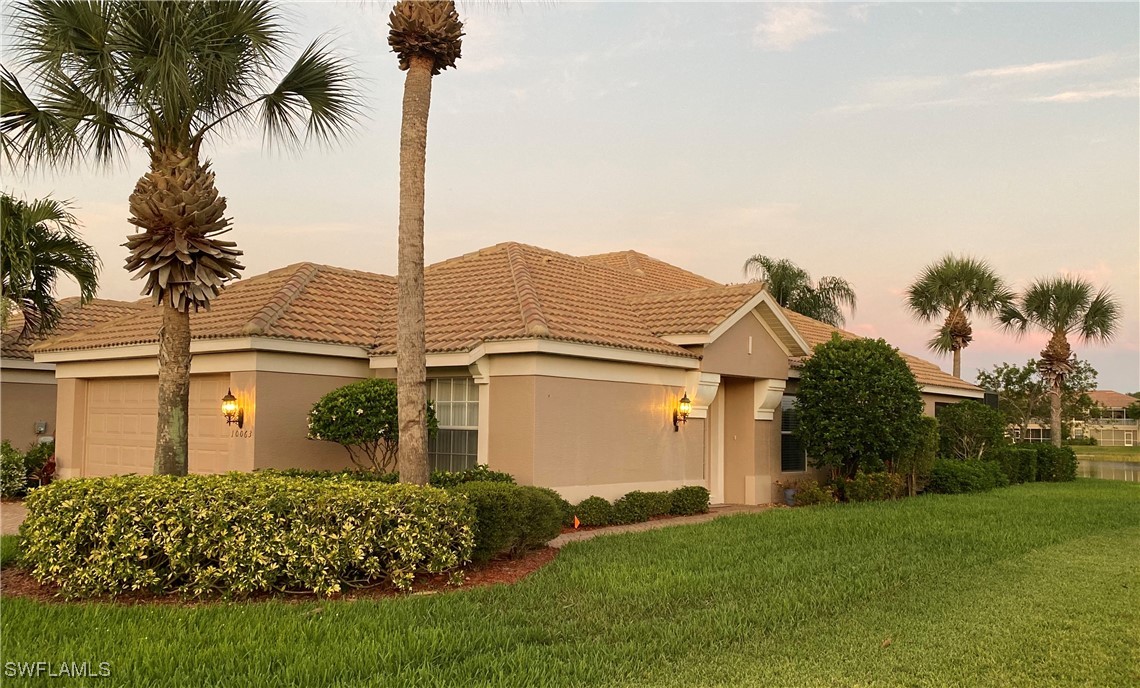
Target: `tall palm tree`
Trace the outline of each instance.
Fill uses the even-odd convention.
[[[61,316],[55,297],[56,282],[61,274],[73,278],[80,290],[81,302],[87,302],[96,295],[100,262],[94,249],[78,236],[79,223],[71,212],[69,203],[48,197],[27,202],[3,192],[0,196],[0,265],[3,274],[2,299],[0,306],[0,329],[6,326],[10,310],[14,305],[23,315],[23,332],[38,335],[48,332],[55,326]]]
[[[985,261],[966,256],[948,255],[926,267],[916,280],[908,287],[907,304],[912,313],[920,322],[927,323],[935,321],[945,313],[943,324],[928,345],[931,350],[938,353],[953,352],[953,375],[961,380],[961,352],[972,340],[972,327],[970,318],[976,315],[996,315],[1015,295]]]
[[[856,306],[856,296],[853,288],[845,279],[832,276],[823,276],[814,284],[810,274],[788,259],[774,259],[757,253],[746,260],[744,267],[745,275],[754,275],[753,280],[763,281],[768,291],[780,306],[840,328],[846,321],[841,308],[845,306],[854,313]]]
[[[1120,304],[1106,289],[1094,290],[1093,284],[1081,278],[1062,276],[1038,279],[1014,302],[1007,304],[1001,311],[999,319],[1005,329],[1022,336],[1031,326],[1050,335],[1050,339],[1037,364],[1039,371],[1050,387],[1051,439],[1054,445],[1061,446],[1062,387],[1066,378],[1074,372],[1076,360],[1068,340],[1070,334],[1082,342],[1110,342],[1119,324]]]
[[[34,99],[7,68],[0,75],[0,131],[6,156],[25,165],[94,163],[107,165],[123,157],[131,145],[147,152],[151,165],[129,198],[130,222],[142,231],[128,236],[126,269],[145,281],[144,291],[163,312],[159,338],[159,402],[155,473],[186,474],[190,347],[189,310],[207,308],[228,280],[241,276],[236,243],[217,238],[231,228],[208,161],[202,158],[202,146],[240,128],[260,128],[267,140],[297,145],[310,138],[328,140],[345,131],[355,118],[359,108],[352,69],[318,40],[310,44],[290,66],[285,60],[290,41],[277,9],[266,0],[184,0],[179,2],[22,0],[11,8],[15,51],[39,90]]]
[[[424,212],[427,129],[433,76],[454,65],[461,55],[462,23],[452,0],[402,0],[395,4],[389,18],[389,45],[398,56],[400,68],[407,72],[404,86],[400,157],[400,199],[398,241],[397,377],[400,436],[397,465],[402,482],[427,484],[429,476],[427,453],[425,320],[424,307]]]

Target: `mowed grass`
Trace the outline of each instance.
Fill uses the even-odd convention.
[[[0,620],[4,661],[110,661],[113,679],[90,679],[90,685],[171,686],[1013,686],[1045,685],[1134,686],[1140,677],[1140,484],[1082,480],[1066,484],[1028,484],[979,495],[922,497],[891,503],[785,510],[723,518],[708,524],[603,538],[567,547],[553,564],[520,584],[382,601],[219,604],[192,607],[47,604],[4,598]]]
[[[1093,446],[1071,446],[1079,459],[1094,461],[1115,461],[1140,463],[1140,445],[1130,447],[1118,446],[1106,446],[1097,445]],[[1135,439],[1140,443],[1140,436]]]

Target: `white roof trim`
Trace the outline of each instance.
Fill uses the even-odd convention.
[[[799,333],[783,314],[780,307],[765,289],[761,289],[756,295],[726,318],[709,333],[708,343],[712,343],[729,329],[763,303],[768,305],[778,325],[786,330],[801,349],[801,353],[789,352],[793,355],[807,355],[811,353],[811,348]]]
[[[46,371],[50,372],[55,370],[55,365],[47,363],[39,363],[22,359],[0,358],[0,367],[7,369]]]
[[[368,357],[367,350],[358,346],[301,341],[260,337],[236,337],[230,338],[191,340],[191,355],[238,351],[267,351],[364,359]],[[157,357],[158,344],[137,344],[132,345],[86,349],[34,352],[36,364]]]
[[[924,385],[920,387],[923,393],[936,394],[941,394],[951,396],[962,396],[972,398],[984,398],[985,393],[982,389],[972,390],[954,387],[934,385]]]
[[[699,369],[700,363],[699,359],[674,355],[625,349],[573,342],[556,341],[544,339],[521,339],[515,340],[485,342],[466,352],[428,353],[427,358],[427,367],[468,366],[485,355],[528,353],[538,353],[644,364],[685,369]],[[396,355],[371,356],[369,368],[392,369],[396,368]]]

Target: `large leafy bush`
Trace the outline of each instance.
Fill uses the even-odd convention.
[[[1003,487],[1009,484],[1006,476],[998,463],[990,461],[970,460],[965,461],[940,459],[935,462],[930,479],[926,487],[926,492],[952,494],[987,491],[997,487]]]
[[[526,550],[539,547],[560,534],[564,516],[562,508],[556,499],[545,489],[499,482],[467,482],[448,489],[465,496],[476,510],[475,543],[472,556],[475,561],[486,561],[500,554],[516,555]]]
[[[33,491],[27,499],[28,516],[21,528],[24,546],[23,562],[38,581],[59,585],[66,596],[113,595],[129,591],[180,592],[195,596],[215,592],[230,596],[277,590],[311,590],[329,596],[357,583],[387,581],[400,588],[408,588],[417,574],[454,571],[472,557],[474,512],[465,498],[436,488],[342,480],[306,480],[279,476],[232,473],[223,475],[137,476],[64,480]]]
[[[860,471],[854,477],[844,481],[843,490],[846,499],[851,502],[878,501],[884,501],[894,499],[901,496],[905,485],[903,476],[883,471],[872,473],[867,473]]]
[[[914,496],[928,478],[938,452],[940,438],[938,421],[933,417],[924,415],[919,418],[917,435],[911,450],[902,452],[894,465],[895,472],[903,477],[908,494]]]
[[[876,472],[895,462],[914,449],[923,407],[919,386],[903,358],[886,341],[865,339],[844,340],[835,335],[830,341],[818,346],[802,368],[797,395],[799,422],[797,433],[807,453],[818,467],[828,467],[842,477],[854,476],[857,471]]]
[[[1050,444],[1043,443],[1036,446],[1037,462],[1037,480],[1055,482],[1076,480],[1077,462],[1075,452],[1069,447],[1056,447]]]
[[[1003,445],[986,453],[986,460],[995,462],[1000,466],[1010,484],[1015,484],[1036,481],[1037,452],[1035,448],[1022,445]]]
[[[0,444],[0,496],[7,498],[13,498],[23,495],[27,486],[25,461],[24,454],[12,446],[9,441],[3,440]]]
[[[447,488],[470,482],[495,482],[515,484],[514,477],[508,473],[489,470],[485,465],[479,465],[463,471],[433,471],[430,476],[430,485]]]
[[[1005,436],[1006,422],[1005,417],[1000,411],[973,400],[967,400],[943,408],[938,417],[938,427],[940,436],[941,454],[944,458],[954,458],[962,460],[983,458],[984,454],[1008,443]]]
[[[314,404],[308,416],[308,439],[336,442],[345,447],[354,465],[360,468],[383,473],[394,470],[399,440],[399,431],[396,382],[387,379],[371,378],[353,383],[331,391]],[[434,433],[439,425],[430,401],[427,407],[427,420],[429,432]]]

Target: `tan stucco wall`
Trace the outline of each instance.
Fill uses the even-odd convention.
[[[46,384],[13,382],[3,381],[0,385],[0,439],[7,439],[15,448],[24,451],[41,437],[34,432],[35,422],[47,422],[47,429],[43,436],[53,436],[56,431],[56,398],[57,394],[53,373],[43,371],[50,383]]]
[[[252,410],[247,410],[245,429],[253,431],[251,439],[254,449],[253,468],[296,468],[337,470],[351,466],[346,450],[340,445],[332,442],[307,439],[307,415],[312,406],[325,394],[339,387],[355,382],[358,378],[258,371],[253,377],[254,389],[250,390],[245,379],[231,391],[240,400],[252,391]],[[238,451],[244,455],[247,450],[239,447]]]
[[[751,475],[755,475],[756,435],[752,408],[754,384],[752,380],[726,377],[722,379],[722,389],[725,395],[724,408],[724,474],[725,480],[724,499],[725,503],[736,504],[745,504],[745,477]]]
[[[787,378],[788,364],[788,355],[757,319],[749,313],[702,350],[702,371],[706,372],[747,377],[782,379]],[[751,337],[751,353],[749,353],[749,341]]]
[[[553,487],[573,502],[595,494],[612,500],[634,490],[665,490],[685,484],[704,484],[704,420],[692,418],[675,433],[671,413],[682,390],[668,386],[541,376],[492,376],[490,384],[489,468],[513,473],[519,483]]]
[[[87,381],[83,379],[70,378],[57,380],[56,451],[57,475],[62,478],[81,477],[85,442]]]

